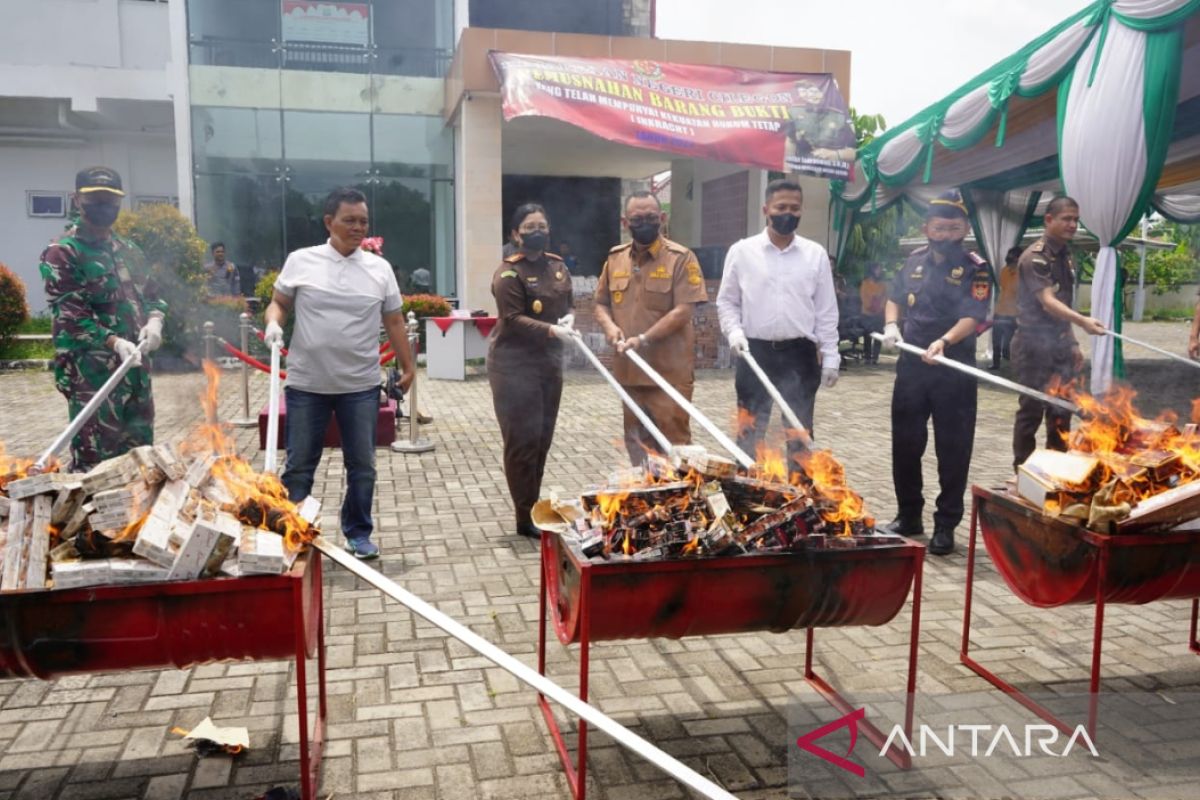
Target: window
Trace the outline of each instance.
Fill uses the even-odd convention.
[[[31,190],[26,192],[27,200],[27,214],[32,217],[65,217],[67,205],[67,192],[62,192]]]

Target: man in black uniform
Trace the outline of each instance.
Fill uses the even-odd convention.
[[[1045,392],[1053,383],[1066,384],[1078,377],[1083,365],[1083,355],[1070,327],[1075,323],[1089,334],[1102,335],[1106,330],[1098,320],[1082,315],[1071,308],[1075,272],[1068,245],[1078,229],[1079,207],[1075,200],[1064,195],[1051,199],[1044,221],[1044,234],[1022,254],[1018,262],[1018,331],[1013,340],[1012,349],[1018,382]],[[1036,447],[1036,434],[1044,416],[1046,424],[1046,448],[1066,451],[1065,435],[1070,429],[1070,413],[1021,395],[1015,420],[1013,436],[1014,469],[1027,460]]]
[[[893,476],[898,508],[897,518],[885,528],[890,532],[910,536],[924,534],[922,512],[924,504],[921,462],[928,440],[927,423],[932,415],[940,489],[934,515],[934,532],[928,552],[942,556],[954,550],[954,529],[961,520],[976,421],[977,385],[972,378],[933,362],[939,354],[971,366],[975,363],[976,325],[987,318],[992,281],[990,268],[981,257],[962,248],[968,229],[967,208],[956,190],[940,196],[931,203],[923,229],[930,243],[914,252],[894,279],[891,293],[885,307],[885,346],[892,348],[903,340],[927,350],[922,358],[905,352],[899,358],[891,408]],[[903,317],[903,336],[898,321]]]
[[[512,220],[512,235],[520,250],[504,258],[493,277],[492,288],[499,320],[489,345],[487,372],[504,447],[504,471],[515,510],[517,534],[535,537],[541,535],[532,523],[530,513],[538,498],[546,462],[555,429],[562,389],[562,344],[571,334],[572,283],[570,275],[559,256],[546,251],[549,243],[549,221],[544,208],[536,204],[524,204],[517,209]]]

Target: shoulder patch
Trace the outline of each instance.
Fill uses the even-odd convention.
[[[500,273],[500,278],[515,278],[519,277],[517,271],[509,269],[510,270],[505,270]]]
[[[1045,246],[1045,243],[1043,239],[1040,239],[1032,245],[1030,249],[1032,252],[1039,253],[1043,251]]]
[[[562,261],[562,257],[554,253],[546,252],[545,256],[551,260]]]
[[[523,259],[524,257],[523,253],[518,252],[504,258],[505,263],[515,263]]]
[[[923,255],[929,251],[929,247],[927,244],[918,247],[910,253],[910,257],[911,256]]]
[[[967,253],[968,257],[974,264],[983,266],[987,264],[986,260],[982,258],[979,254],[973,251],[968,251]]]
[[[610,248],[610,253],[616,253],[632,248],[632,242],[627,242]]]
[[[688,253],[688,248],[683,245],[665,238],[663,240],[666,247],[669,251],[676,253]]]

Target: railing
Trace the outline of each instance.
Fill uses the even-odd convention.
[[[279,68],[312,71],[397,75],[440,78],[446,75],[453,53],[448,49],[368,46],[299,41],[284,42],[210,37],[193,37],[190,43],[192,64],[252,68]]]

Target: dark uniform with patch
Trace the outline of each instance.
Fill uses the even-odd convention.
[[[496,415],[503,439],[505,476],[515,508],[518,532],[533,533],[530,513],[539,496],[547,455],[552,443],[562,390],[563,343],[551,334],[551,326],[571,311],[573,304],[571,276],[559,256],[547,252],[532,262],[519,252],[505,258],[493,277],[492,291],[497,304],[499,321],[488,346],[487,369]]]
[[[644,248],[628,243],[611,248],[597,285],[594,302],[608,307],[614,323],[629,339],[644,333],[680,304],[707,302],[707,292],[698,260],[687,247],[661,237]],[[689,444],[691,440],[689,415],[627,357],[618,354],[613,361],[613,375],[672,444]],[[638,354],[685,398],[691,399],[694,386],[695,337],[693,320],[689,319],[683,329],[665,338],[645,343],[637,348]],[[632,463],[637,466],[644,461],[647,450],[657,451],[659,446],[629,408],[624,408],[624,442]]]
[[[110,335],[135,342],[151,311],[166,312],[166,303],[160,299],[140,247],[114,233],[106,241],[88,240],[81,224],[75,223],[42,253],[39,269],[53,318],[56,388],[67,398],[69,415],[73,419],[120,364],[120,358],[104,344]],[[71,442],[74,470],[83,471],[106,459],[120,455],[135,447],[153,443],[154,413],[149,365],[145,359],[142,367],[131,369]]]
[[[1018,262],[1019,279],[1018,298],[1018,331],[1011,344],[1018,382],[1044,392],[1055,383],[1068,383],[1078,376],[1077,364],[1082,358],[1070,322],[1050,315],[1043,307],[1037,296],[1046,288],[1051,288],[1056,298],[1069,307],[1072,301],[1075,272],[1067,244],[1042,237],[1024,252]],[[1065,434],[1070,430],[1070,413],[1028,397],[1020,396],[1013,432],[1014,467],[1023,463],[1036,448],[1036,433],[1044,417],[1046,424],[1046,448],[1066,451]]]
[[[936,501],[935,527],[951,530],[961,521],[976,420],[977,386],[973,378],[943,366],[926,364],[920,357],[903,351],[899,358],[891,408],[893,472],[899,519],[921,521],[924,502],[921,462],[928,441],[928,423],[932,415],[940,491]],[[906,343],[925,349],[949,331],[962,318],[971,317],[980,322],[987,319],[992,280],[990,266],[976,254],[961,249],[937,264],[929,247],[922,247],[911,255],[893,281],[890,299],[902,309],[902,335]],[[975,365],[976,334],[945,348],[944,356],[969,365]]]

